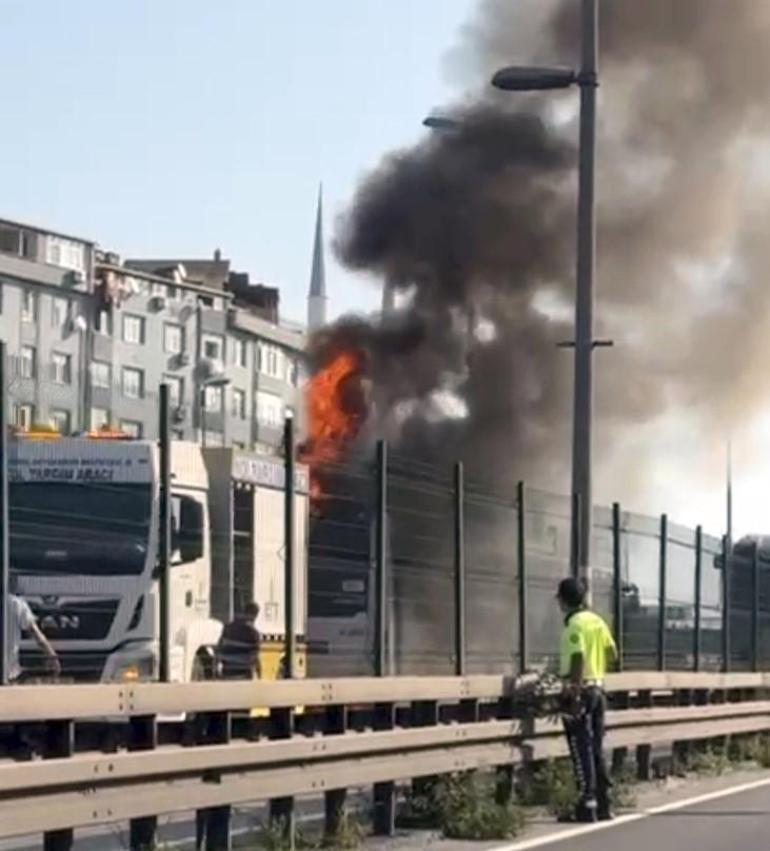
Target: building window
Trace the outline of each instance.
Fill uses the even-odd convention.
[[[57,297],[52,298],[52,326],[56,328],[60,328],[65,325],[69,316],[70,304],[70,300]]]
[[[219,386],[207,386],[204,391],[204,398],[205,410],[208,412],[222,412],[223,391],[223,387]]]
[[[223,352],[224,342],[222,337],[218,335],[204,334],[202,338],[202,344],[203,356],[210,360],[223,361]]]
[[[246,418],[246,395],[244,391],[239,389],[232,389],[231,406],[231,415],[236,418],[242,420]]]
[[[108,336],[112,335],[112,312],[108,309],[99,309],[96,314],[95,323],[95,329],[97,333]]]
[[[163,381],[168,385],[169,391],[169,402],[172,407],[180,407],[184,401],[184,379],[177,376],[164,376]]]
[[[143,434],[143,426],[141,422],[129,420],[120,420],[120,430],[131,438],[137,439],[141,439]]]
[[[47,236],[47,242],[46,261],[50,264],[59,266],[72,270],[81,272],[85,272],[85,248],[83,245],[70,240],[52,236]]]
[[[35,293],[26,289],[22,295],[22,321],[29,322],[35,322],[37,318],[37,297]]]
[[[143,317],[128,314],[124,314],[123,319],[123,341],[128,343],[142,345],[145,340],[145,321]]]
[[[168,323],[164,325],[164,352],[171,354],[181,354],[184,350],[184,331],[183,327],[175,324]]]
[[[71,431],[71,415],[69,411],[61,409],[56,409],[51,412],[51,417],[53,424],[58,432],[63,435],[69,435]]]
[[[90,428],[95,431],[97,431],[108,428],[110,423],[110,413],[108,409],[93,407],[90,412]]]
[[[299,361],[295,358],[289,359],[288,374],[288,379],[292,386],[297,387],[299,382]]]
[[[140,399],[144,398],[144,374],[143,370],[129,367],[124,367],[122,371],[122,387],[123,395],[129,398]]]
[[[247,344],[245,340],[237,339],[232,339],[232,363],[237,366],[247,368]]]
[[[109,389],[111,382],[111,368],[110,364],[105,362],[93,361],[91,365],[92,386],[96,387]]]
[[[71,365],[71,356],[67,354],[56,352],[52,352],[52,370],[54,383],[70,385],[72,380]]]
[[[16,423],[17,427],[26,431],[30,430],[34,421],[35,409],[32,404],[19,404],[16,410]]]
[[[262,391],[257,391],[257,419],[260,424],[271,427],[280,427],[283,422],[283,402],[280,396]]]
[[[20,377],[23,379],[34,379],[37,373],[36,364],[36,349],[32,346],[22,346],[20,356]]]
[[[259,372],[270,377],[278,379],[283,379],[284,361],[284,356],[282,350],[276,346],[264,343],[259,343],[258,347],[257,368]]]

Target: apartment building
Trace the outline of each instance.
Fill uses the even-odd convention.
[[[12,222],[0,221],[0,338],[5,339],[10,358],[9,383],[13,419],[21,429],[36,423],[52,423],[63,433],[75,433],[111,424],[136,437],[155,438],[158,430],[158,388],[163,381],[170,386],[173,435],[179,439],[202,440],[208,445],[229,444],[271,453],[280,442],[282,423],[288,409],[301,415],[301,379],[306,336],[302,329],[285,327],[278,319],[278,290],[250,282],[246,274],[234,273],[218,251],[211,259],[125,260],[112,252],[99,251],[92,242]]]
[[[63,431],[70,432],[84,427],[87,417],[89,390],[87,378],[87,367],[90,344],[92,298],[90,284],[93,272],[94,244],[87,240],[15,222],[0,219],[0,336],[6,343],[9,356],[8,380],[13,421],[25,429],[37,421],[54,422]]]

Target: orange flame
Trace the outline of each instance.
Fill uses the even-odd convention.
[[[357,350],[344,350],[337,354],[310,379],[306,387],[308,422],[308,438],[300,453],[301,460],[309,465],[311,477],[311,499],[316,501],[321,498],[323,489],[319,476],[320,470],[341,460],[357,437],[366,418],[367,409],[363,384],[364,366],[364,354]]]

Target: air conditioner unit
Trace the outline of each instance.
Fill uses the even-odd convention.
[[[84,316],[78,315],[69,320],[66,325],[65,328],[68,334],[73,334],[77,331],[85,331],[88,326],[88,322]]]
[[[184,367],[189,365],[191,360],[190,354],[185,351],[178,353],[176,358],[176,362],[178,367]]]
[[[151,298],[149,302],[151,309],[159,311],[165,309],[167,302],[166,297],[161,295],[156,295]]]
[[[178,424],[184,422],[186,418],[187,414],[186,410],[184,406],[179,406],[173,409],[172,418],[174,423]]]
[[[84,275],[81,271],[75,270],[69,270],[63,280],[64,284],[67,286],[78,286],[84,283],[85,279]]]

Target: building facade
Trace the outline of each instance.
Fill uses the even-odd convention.
[[[245,275],[233,273],[218,251],[211,260],[128,260],[124,262],[114,253],[98,251],[92,242],[20,224],[0,221],[0,338],[6,341],[9,358],[9,391],[13,422],[23,430],[40,423],[53,424],[64,435],[112,426],[136,437],[156,438],[158,429],[160,384],[169,384],[173,436],[271,453],[280,444],[283,419],[289,410],[301,415],[301,380],[306,335],[302,330],[283,327],[278,318],[278,290],[250,283]]]

